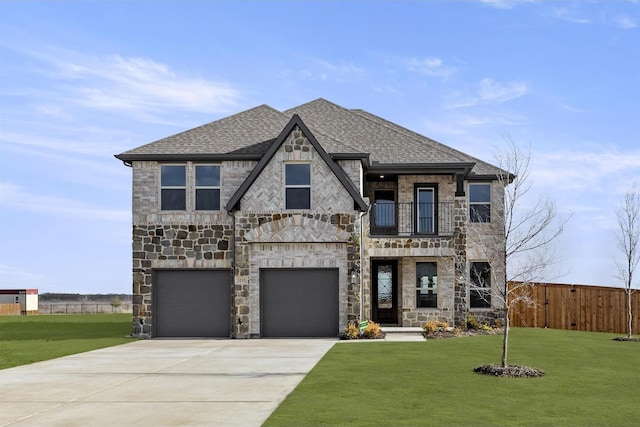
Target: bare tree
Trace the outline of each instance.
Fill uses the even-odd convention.
[[[496,155],[497,164],[501,172],[498,173],[498,185],[505,190],[501,195],[504,200],[495,200],[494,207],[503,202],[504,209],[502,213],[498,208],[492,213],[490,232],[476,232],[468,237],[478,243],[486,259],[491,260],[502,258],[503,264],[495,261],[490,261],[490,279],[495,283],[493,296],[498,300],[491,305],[500,307],[504,329],[503,333],[501,367],[507,368],[509,336],[509,314],[517,304],[533,305],[532,288],[536,282],[542,281],[549,267],[556,263],[556,257],[551,243],[563,232],[564,226],[571,216],[561,219],[558,215],[554,201],[547,195],[532,195],[531,168],[532,151],[530,147],[523,149],[508,136],[507,147]],[[472,288],[483,287],[482,278],[488,275],[471,270]]]
[[[622,203],[616,210],[618,229],[616,235],[616,239],[617,247],[624,257],[624,262],[616,261],[617,272],[616,276],[624,283],[627,300],[627,338],[630,339],[632,334],[632,300],[634,277],[634,272],[640,261],[640,188],[638,188],[638,184],[634,182],[631,188],[626,193],[623,198]]]

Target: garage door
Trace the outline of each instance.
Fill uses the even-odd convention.
[[[156,270],[153,288],[153,308],[154,336],[159,337],[230,337],[230,272],[226,270]]]
[[[277,270],[263,269],[260,276],[261,284],[260,288],[261,302],[261,336],[266,337],[336,337],[339,332],[339,323],[338,269],[301,269]]]

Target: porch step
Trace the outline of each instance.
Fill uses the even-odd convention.
[[[422,335],[422,331],[423,331],[421,327],[395,327],[383,326],[379,328],[385,333],[385,341],[424,341],[424,337]]]

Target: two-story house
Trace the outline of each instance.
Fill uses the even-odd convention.
[[[477,236],[500,236],[503,189],[498,178],[498,168],[362,110],[347,109],[320,98],[283,112],[263,105],[116,155],[133,171],[133,334],[137,336],[230,337],[337,337],[351,320],[370,319],[385,325],[417,326],[433,318],[456,324],[465,320],[470,312],[480,319],[492,319],[499,305],[495,297],[495,282],[504,278],[504,258],[499,246],[489,251]]]

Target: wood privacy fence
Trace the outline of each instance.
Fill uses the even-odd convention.
[[[521,302],[516,304],[510,314],[510,325],[520,327],[533,327],[619,333],[627,333],[627,297],[625,289],[621,288],[580,285],[552,284],[537,284],[528,290],[536,305],[528,306]],[[640,289],[632,294],[632,313],[633,317],[632,330],[634,334],[640,334]]]
[[[4,304],[0,304],[0,316],[4,316],[19,315],[21,314],[21,306],[20,304],[12,303],[2,303]]]

